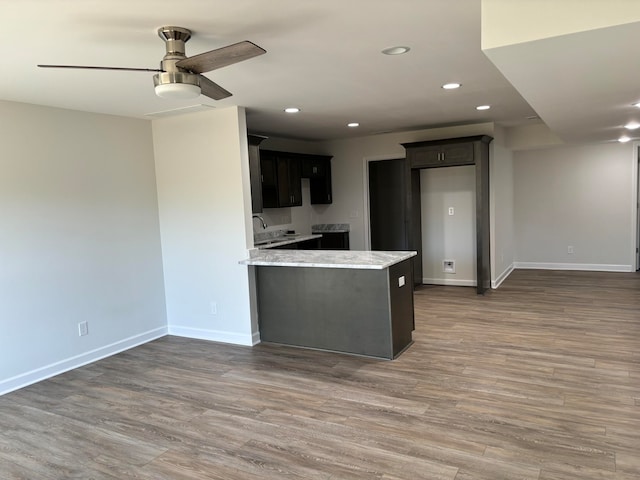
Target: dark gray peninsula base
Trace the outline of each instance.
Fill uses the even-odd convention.
[[[388,359],[393,359],[411,344],[414,319],[411,261],[414,252],[382,252],[280,251],[260,251],[243,263],[255,266],[259,324],[261,341],[341,352]]]

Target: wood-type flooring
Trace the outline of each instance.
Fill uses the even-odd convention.
[[[497,480],[640,479],[640,276],[635,273],[564,272],[515,270],[499,289],[478,297],[473,288],[425,286],[415,292],[416,326],[415,343],[394,362],[274,345],[234,346],[169,336],[0,397],[0,479],[22,479],[265,480],[274,479]]]

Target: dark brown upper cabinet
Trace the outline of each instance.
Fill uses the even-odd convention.
[[[267,150],[260,150],[260,160],[262,179],[262,200],[264,208],[273,208],[297,206],[302,205],[301,178],[308,178],[310,183],[310,204],[332,204],[331,156],[305,154]]]
[[[301,171],[301,162],[297,155],[285,152],[281,152],[266,150],[260,150],[260,160],[262,179],[262,196],[263,208],[272,208],[302,206]]]
[[[310,204],[332,204],[332,198],[331,163],[331,156],[311,155],[305,155],[301,158],[302,164],[302,178],[309,178],[310,184]]]
[[[472,165],[475,163],[474,156],[474,145],[473,141],[463,141],[459,143],[443,143],[444,141],[439,140],[432,142],[416,142],[420,145],[411,148],[410,158],[411,164],[411,168],[432,168],[450,166]]]

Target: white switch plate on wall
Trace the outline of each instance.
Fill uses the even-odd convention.
[[[453,216],[454,214],[454,207],[449,207],[448,210],[448,215]]]
[[[398,286],[401,287],[405,285],[405,276],[402,276],[398,277]]]
[[[87,321],[83,321],[83,322],[78,323],[78,332],[79,336],[84,336],[88,335],[88,323]]]

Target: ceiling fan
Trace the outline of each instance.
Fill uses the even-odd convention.
[[[231,96],[232,94],[201,74],[264,54],[265,50],[249,41],[244,41],[189,57],[185,56],[185,44],[191,37],[191,31],[185,28],[173,26],[165,26],[158,29],[158,35],[165,41],[166,52],[160,64],[161,69],[92,66],[40,64],[36,66],[43,68],[59,68],[159,72],[154,75],[155,93],[160,97],[177,99],[194,98],[202,94],[215,100],[219,100]]]

